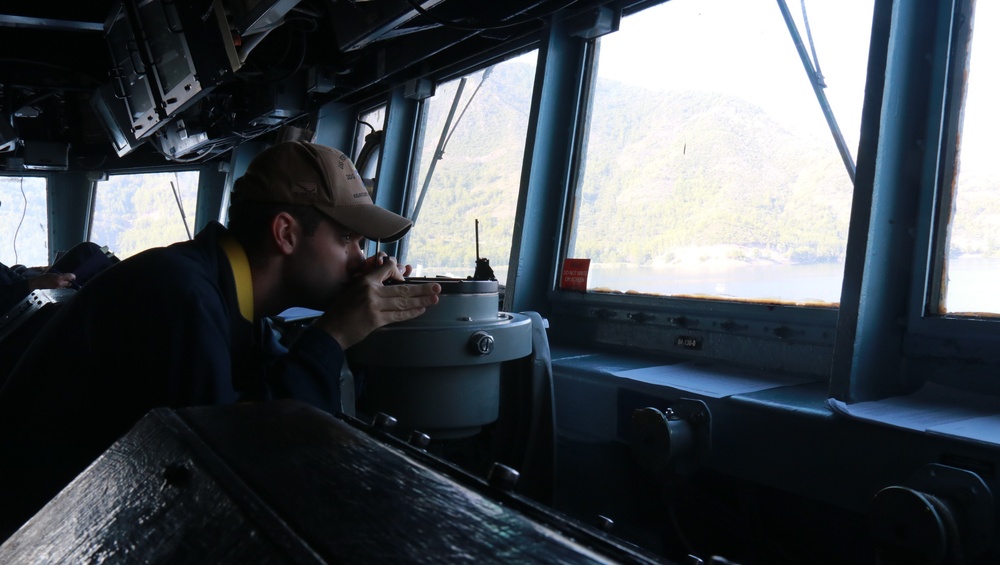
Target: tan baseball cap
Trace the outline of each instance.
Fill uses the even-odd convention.
[[[235,181],[231,200],[233,204],[245,201],[312,205],[346,228],[367,238],[387,242],[402,238],[412,226],[411,221],[374,204],[355,166],[346,154],[326,146],[300,141],[290,141],[277,144],[263,151],[253,159],[244,175]]]

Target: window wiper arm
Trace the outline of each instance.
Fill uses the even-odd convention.
[[[856,165],[837,122],[824,91],[825,82],[818,70],[818,62],[815,68],[807,51],[788,8],[785,0],[776,0],[781,12],[814,91],[839,151],[852,183],[855,181]]]
[[[189,240],[192,239],[190,228],[189,228],[180,193],[178,188],[172,180],[170,183],[181,217],[183,223]],[[175,175],[175,180],[179,181],[176,177],[176,172]]]
[[[464,76],[460,81],[448,115],[444,124],[438,144],[432,157],[420,192],[413,210],[409,219],[415,224],[421,208],[425,196],[438,161],[442,159],[444,154],[444,149],[450,136],[451,124],[458,107],[467,80]]]
[[[473,92],[453,126],[451,124],[456,112],[468,77],[461,79],[440,137],[438,145],[433,156],[424,180],[423,185],[410,219],[415,225],[425,195],[429,187],[437,162],[443,158],[445,148],[452,135],[485,81],[492,74],[493,66],[486,68],[480,80],[479,84]]]

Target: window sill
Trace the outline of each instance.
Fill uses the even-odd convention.
[[[993,448],[1000,448],[1000,398],[990,396],[927,382],[917,391],[908,395],[852,404],[830,399],[826,403],[835,413],[861,421],[888,427],[914,431],[939,436],[953,440],[969,442]]]

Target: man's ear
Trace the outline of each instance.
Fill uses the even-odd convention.
[[[280,212],[271,219],[271,234],[272,242],[278,251],[284,255],[290,255],[300,241],[303,236],[301,226],[294,216],[286,212]]]

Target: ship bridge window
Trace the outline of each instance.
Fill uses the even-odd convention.
[[[47,185],[44,177],[16,176],[0,176],[0,262],[6,265],[24,265],[30,267],[50,265],[51,261],[49,255],[48,240]]]
[[[567,257],[590,259],[588,292],[619,292],[836,307],[840,300],[874,0],[838,2],[788,2],[794,9],[773,0],[673,0],[622,18],[619,32],[597,39],[585,131],[581,148]]]
[[[94,200],[90,240],[108,246],[118,257],[123,259],[147,249],[166,245],[191,238],[195,228],[194,224],[199,175],[198,171],[110,175],[109,180],[98,183]]]
[[[912,284],[907,304],[901,356],[910,382],[926,380],[995,395],[1000,394],[997,371],[1000,366],[1000,305],[995,286],[1000,268],[1000,175],[995,164],[1000,114],[995,101],[1000,91],[1000,74],[996,71],[1000,58],[1000,4],[968,0],[963,2],[940,2],[934,30],[922,32],[930,38],[917,46],[909,57],[920,62],[927,59],[925,44],[934,44],[932,54],[942,63],[924,68],[914,92],[925,88],[927,102],[915,95],[915,101],[931,105],[926,112],[921,105],[901,114],[928,142],[899,147],[918,147],[919,157],[906,152],[901,159],[922,160],[919,190],[905,190],[891,196],[898,201],[885,215],[912,207],[918,211],[913,235]],[[891,187],[899,176],[908,182],[915,167],[907,160],[881,182]],[[859,329],[880,328],[875,314],[859,317]],[[857,371],[862,381],[870,373]]]
[[[996,136],[1000,128],[1000,108],[996,103],[1000,96],[1000,6],[995,2],[976,2],[971,37],[963,36],[962,45],[968,45],[967,65],[957,62],[956,75],[960,80],[954,85],[955,101],[955,133],[948,138],[956,140],[957,146],[946,150],[940,206],[941,237],[937,243],[945,260],[937,266],[931,287],[937,294],[937,300],[931,300],[933,314],[948,314],[960,316],[1000,315],[1000,295],[995,291],[997,276],[1000,272],[1000,170],[996,165]]]
[[[532,51],[436,86],[434,95],[424,100],[421,111],[421,122],[407,214],[415,223],[407,238],[402,258],[414,267],[414,276],[452,276],[462,278],[473,275],[478,257],[489,259],[497,280],[506,280],[511,246],[535,73],[537,51]],[[478,219],[478,246],[476,235]]]

